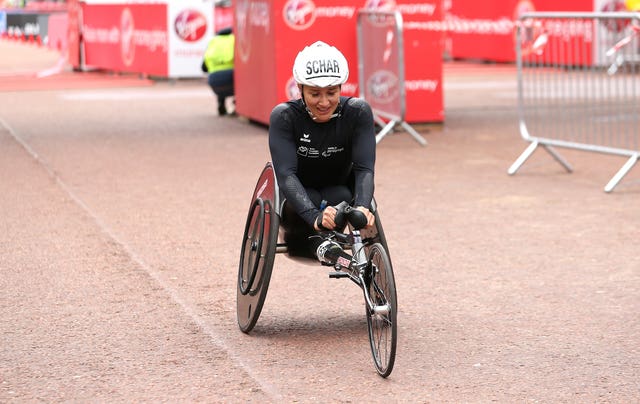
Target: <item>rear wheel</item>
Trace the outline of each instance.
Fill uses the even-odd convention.
[[[367,286],[374,308],[366,307],[366,311],[370,345],[375,366],[379,375],[386,378],[391,372],[394,365],[397,341],[397,300],[395,283],[392,266],[385,248],[379,243],[375,243],[369,248],[368,259],[369,263],[367,281]]]
[[[257,198],[250,209],[247,219],[242,243],[238,273],[237,288],[237,319],[239,327],[243,332],[248,333],[253,329],[260,315],[267,293],[274,261],[279,225],[279,218],[268,200]]]

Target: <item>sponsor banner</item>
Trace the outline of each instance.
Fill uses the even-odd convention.
[[[82,4],[82,34],[84,49],[85,65],[123,72],[133,72],[161,76],[168,76],[168,65],[167,61],[168,47],[167,4],[129,4],[125,5],[117,4],[94,4],[90,5]]]
[[[349,79],[342,87],[342,94],[349,96],[358,96],[358,69],[356,28],[357,22],[357,9],[364,8],[399,9],[406,20],[419,21],[442,18],[437,1],[349,0],[235,0],[236,63],[235,68],[236,109],[239,114],[267,124],[271,109],[279,102],[299,97],[299,93],[291,72],[293,62],[298,52],[305,46],[320,40],[335,46],[341,50],[349,62],[350,72]],[[405,41],[407,64],[407,122],[442,121],[441,79],[442,61],[441,34],[422,30],[405,30]],[[425,106],[425,96],[441,99],[434,102],[435,106]]]
[[[630,19],[604,19],[600,24],[589,18],[544,18],[539,20],[531,21],[527,20],[523,22],[521,47],[524,60],[535,63],[554,64],[565,66],[610,66],[614,60],[607,52],[614,47],[623,38],[633,36],[633,30]],[[624,2],[617,0],[597,0],[592,3],[589,11],[604,12],[622,12],[627,11]]]
[[[489,0],[482,2],[467,0],[452,0],[447,3],[448,7],[445,13],[442,29],[446,32],[446,52],[453,58],[493,60],[506,62],[515,60],[515,22],[521,12],[536,11],[533,3],[528,0]]]
[[[292,76],[292,66],[298,51],[318,40],[331,44],[341,50],[349,62],[350,74],[348,80],[342,87],[342,95],[353,96],[358,94],[358,76],[356,30],[356,11],[364,4],[364,0],[273,0],[235,0],[236,61],[235,66],[236,111],[240,114],[267,124],[271,110],[277,103],[299,97],[299,92]],[[262,97],[254,97],[257,92]]]
[[[204,52],[209,39],[213,36],[214,3],[210,1],[189,0],[175,1],[150,1],[91,0],[81,2],[69,1],[69,59],[74,67],[86,66],[118,71],[132,72],[164,77],[181,78],[202,77],[201,65]]]
[[[214,34],[212,5],[201,1],[192,0],[169,3],[168,8],[169,64],[168,77],[203,77],[201,65],[208,42]]]
[[[516,58],[515,52],[516,44],[516,23],[522,13],[540,11],[585,12],[594,11],[593,0],[564,0],[560,8],[556,0],[489,0],[480,2],[473,0],[445,0],[444,5],[444,21],[437,28],[446,32],[445,51],[450,57],[458,59],[477,59],[504,62],[514,62]]]
[[[593,49],[596,42],[594,22],[590,19],[543,18],[545,19],[524,20],[521,32],[521,48],[523,60],[529,63],[562,66],[590,65],[593,60]]]
[[[357,41],[356,37],[357,9],[362,6],[363,1],[335,0],[316,1],[308,0],[299,1],[293,0],[280,2],[275,8],[274,13],[275,18],[276,48],[286,50],[277,71],[278,97],[285,100],[299,98],[300,94],[292,75],[292,66],[298,52],[315,41],[321,40],[339,49],[345,56],[349,64],[349,78],[342,86],[342,94],[346,96],[358,96],[358,88]]]
[[[424,28],[436,22],[442,21],[443,16],[442,1],[398,0],[396,7],[402,13],[404,33],[403,40],[404,44],[405,66],[406,111],[405,120],[410,123],[427,122],[442,122],[444,118],[444,107],[442,83],[443,55],[443,36],[442,32]],[[392,8],[394,2],[387,0],[386,2],[378,1],[378,3],[385,3]]]
[[[276,18],[276,10],[282,6],[283,1],[257,0],[234,0],[235,24],[235,44],[234,85],[237,113],[256,121],[267,124],[271,110],[278,103],[288,99],[282,89],[286,80],[286,74],[281,74],[278,82],[277,72],[288,68],[290,74],[293,61],[291,54],[295,51],[283,43],[282,32],[276,37],[275,26],[282,20]]]
[[[81,59],[80,30],[81,18],[80,20],[81,10],[81,6],[79,0],[67,0],[68,17],[67,20],[68,27],[67,34],[67,39],[66,43],[67,47],[67,59],[69,63],[74,69],[78,69],[82,68],[83,63]]]
[[[380,114],[386,118],[398,121],[403,121],[405,112],[403,84],[404,60],[401,56],[400,37],[401,17],[392,12],[378,12],[374,14],[365,11],[359,15],[358,28],[361,35],[358,39],[361,49],[359,65],[362,76],[360,94],[369,102],[375,113]]]

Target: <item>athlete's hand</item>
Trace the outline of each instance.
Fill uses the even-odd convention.
[[[367,224],[366,228],[369,228],[373,226],[375,222],[375,217],[370,211],[370,210],[365,207],[361,206],[357,206],[356,209],[363,212],[367,218]]]
[[[314,228],[316,231],[327,230],[332,230],[336,227],[335,218],[337,211],[334,206],[328,206],[321,211],[316,220],[314,224]]]

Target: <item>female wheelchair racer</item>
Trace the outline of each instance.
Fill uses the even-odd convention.
[[[375,218],[374,226],[368,227],[366,216],[357,209],[351,209],[345,204],[336,207],[336,220],[340,221],[340,212],[345,213],[344,224],[348,230],[345,234],[338,230],[318,232],[311,240],[318,239],[321,245],[326,242],[340,245],[339,254],[333,255],[328,251],[323,254],[326,258],[335,260],[334,271],[329,273],[329,278],[349,278],[362,289],[365,302],[365,310],[371,351],[375,367],[380,376],[387,377],[393,369],[397,340],[397,300],[394,276],[387,245],[374,200],[371,204],[371,211]],[[287,243],[283,241],[284,226],[280,226],[285,201],[279,188],[271,163],[267,163],[260,176],[254,190],[243,236],[237,282],[237,323],[242,332],[248,333],[253,329],[261,313],[267,293],[276,253],[283,253],[296,258],[302,257],[315,262],[316,258],[309,254],[310,249],[302,250],[307,252],[305,256],[290,252]]]
[[[243,239],[238,280],[238,325],[243,332],[249,332],[255,325],[263,305],[276,252],[286,252],[289,256],[315,259],[336,269],[331,277],[348,277],[362,288],[364,292],[371,348],[378,373],[384,377],[389,375],[394,363],[397,327],[395,284],[387,247],[375,208],[374,191],[375,136],[373,115],[370,106],[362,99],[341,96],[341,86],[347,79],[349,73],[347,61],[339,50],[322,42],[317,42],[301,50],[294,63],[293,73],[302,98],[280,104],[273,109],[270,119],[269,144],[272,160],[264,169],[255,188]]]

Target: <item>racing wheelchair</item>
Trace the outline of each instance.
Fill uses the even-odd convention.
[[[329,274],[329,278],[348,278],[362,289],[364,297],[370,347],[376,370],[380,376],[387,377],[392,371],[395,359],[397,339],[397,300],[394,276],[386,241],[374,200],[371,210],[375,217],[375,226],[365,230],[366,218],[363,223],[358,215],[364,216],[361,212],[346,206],[346,222],[344,232],[335,230],[320,233],[319,237],[339,244],[351,259],[339,258]],[[261,313],[266,297],[276,253],[290,254],[289,249],[284,239],[281,223],[284,201],[279,189],[271,162],[267,163],[260,176],[254,190],[246,222],[241,248],[237,282],[237,319],[240,330],[248,334],[254,327]],[[315,258],[305,257],[321,265]]]

